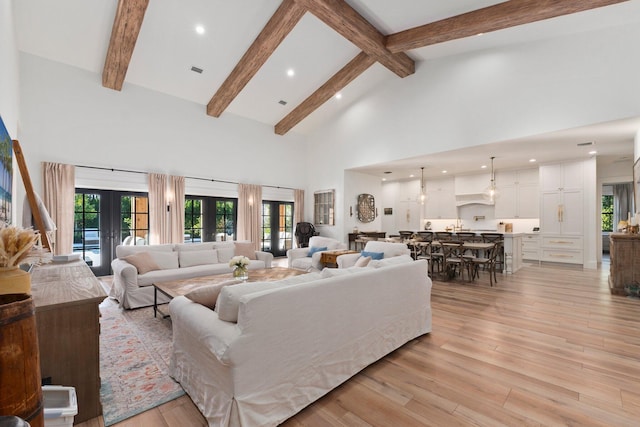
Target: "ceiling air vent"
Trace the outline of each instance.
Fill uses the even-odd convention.
[[[204,70],[195,66],[192,66],[191,69],[191,71],[193,71],[197,73],[202,74],[203,71]]]
[[[589,141],[589,142],[578,143],[577,146],[589,146],[594,144],[593,141]]]
[[[282,105],[286,105],[287,103],[287,101],[281,100],[277,102]]]

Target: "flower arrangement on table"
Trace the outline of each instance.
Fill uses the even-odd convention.
[[[248,278],[248,268],[250,261],[248,257],[239,255],[231,258],[229,262],[230,267],[234,268],[233,274],[235,278],[239,278],[245,280]]]

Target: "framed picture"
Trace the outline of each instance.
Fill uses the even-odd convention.
[[[13,179],[12,160],[13,155],[12,146],[13,144],[1,116],[0,117],[0,221],[10,224],[12,220],[11,216],[12,208],[12,183]]]
[[[393,208],[384,208],[384,214],[387,215],[392,215],[393,213]]]
[[[639,207],[640,199],[640,158],[635,162],[633,170],[634,188],[634,200],[635,212],[640,211]]]

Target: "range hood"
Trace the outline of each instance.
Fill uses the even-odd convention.
[[[456,194],[455,196],[456,202],[456,206],[462,206],[475,204],[490,205],[494,205],[494,201],[490,200],[489,196],[483,192],[481,193],[472,193]]]

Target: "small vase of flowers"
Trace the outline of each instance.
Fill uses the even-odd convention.
[[[233,256],[229,262],[229,266],[233,268],[233,274],[234,278],[241,280],[248,280],[248,273],[249,259],[245,256]]]

